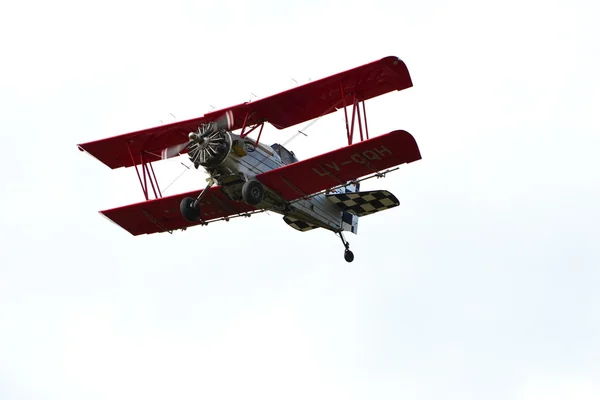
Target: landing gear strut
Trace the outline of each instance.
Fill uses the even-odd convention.
[[[354,259],[354,255],[351,250],[350,252],[349,245],[350,245],[348,241],[346,241],[344,237],[342,232],[340,231],[341,232],[337,232],[345,247],[344,258],[349,263],[353,261]]]

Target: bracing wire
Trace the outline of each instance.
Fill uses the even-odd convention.
[[[285,147],[297,137],[300,135],[309,136],[304,132],[307,130],[319,121],[320,121],[322,117],[326,115],[333,109],[337,108],[341,101],[342,100],[337,100],[339,101],[335,103],[319,116],[311,121],[301,129],[296,132],[288,139],[281,145]],[[186,165],[182,162],[181,163],[186,169],[180,174],[168,185],[161,191],[164,193],[191,168]]]
[[[183,165],[186,169],[178,176],[167,186],[162,191],[163,194],[182,176],[186,172],[191,169],[191,168],[186,165],[182,162],[181,161],[181,165]]]
[[[342,100],[338,100],[338,102],[337,102],[330,107],[323,113],[319,116],[311,121],[305,126],[292,135],[289,139],[282,144],[284,147],[301,134],[305,136],[309,136],[304,132],[308,129],[313,125],[318,122],[321,118],[329,113],[332,109],[337,108],[337,107],[341,101]]]

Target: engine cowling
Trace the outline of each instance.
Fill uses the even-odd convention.
[[[196,169],[200,166],[207,168],[214,168],[223,163],[231,151],[232,143],[231,134],[227,129],[220,127],[216,123],[202,124],[197,131],[189,134],[190,142],[188,148],[188,154]]]
[[[181,143],[162,149],[160,155],[161,159],[166,159],[180,155],[182,151],[187,151],[196,169],[201,165],[208,168],[213,168],[223,163],[230,151],[232,146],[232,141],[230,131],[234,125],[234,117],[233,112],[229,110],[213,121],[200,125],[196,132],[189,133],[189,141],[185,143]]]

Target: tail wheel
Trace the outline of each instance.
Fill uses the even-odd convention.
[[[182,215],[186,221],[191,222],[196,222],[200,220],[200,210],[195,204],[197,200],[191,197],[185,197],[180,203],[180,210]]]
[[[344,258],[346,261],[350,263],[351,262],[354,260],[354,256],[353,252],[348,249],[346,249],[344,253]]]
[[[354,260],[354,255],[352,251],[350,251],[349,247],[350,245],[348,241],[346,241],[342,232],[342,231],[337,232],[337,233],[342,241],[343,243],[345,248],[344,257],[345,260],[350,263]]]
[[[264,189],[261,183],[257,181],[249,181],[244,184],[242,191],[242,195],[243,199],[247,204],[252,205],[257,205],[263,200],[264,194]]]

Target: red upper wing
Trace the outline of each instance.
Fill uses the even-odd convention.
[[[404,163],[409,163],[421,159],[420,151],[412,135],[405,131],[398,130],[327,153],[258,175],[257,179],[280,195],[286,200],[290,201],[336,186],[343,184],[348,181]]]
[[[194,223],[187,222],[181,214],[179,205],[181,200],[186,197],[197,197],[203,190],[195,191],[152,200],[100,212],[133,235],[148,234],[175,230],[200,224],[200,222]],[[212,187],[202,200],[200,206],[202,220],[206,222],[219,218],[256,210],[257,209],[242,202],[235,202],[230,200],[221,192],[220,187]]]
[[[145,152],[147,161],[159,160],[161,151],[168,147],[184,143],[188,140],[188,133],[197,129],[200,124],[216,120],[229,110],[233,113],[233,130],[242,128],[247,115],[246,125],[253,125],[265,121],[280,129],[304,122],[335,111],[342,106],[342,87],[347,102],[351,103],[354,93],[363,101],[396,90],[403,90],[413,85],[405,63],[396,57],[390,56],[374,62],[267,97],[253,102],[240,104],[221,110],[212,112],[201,117],[78,145],[81,150],[87,152],[111,168],[127,167],[141,163],[141,153]]]

